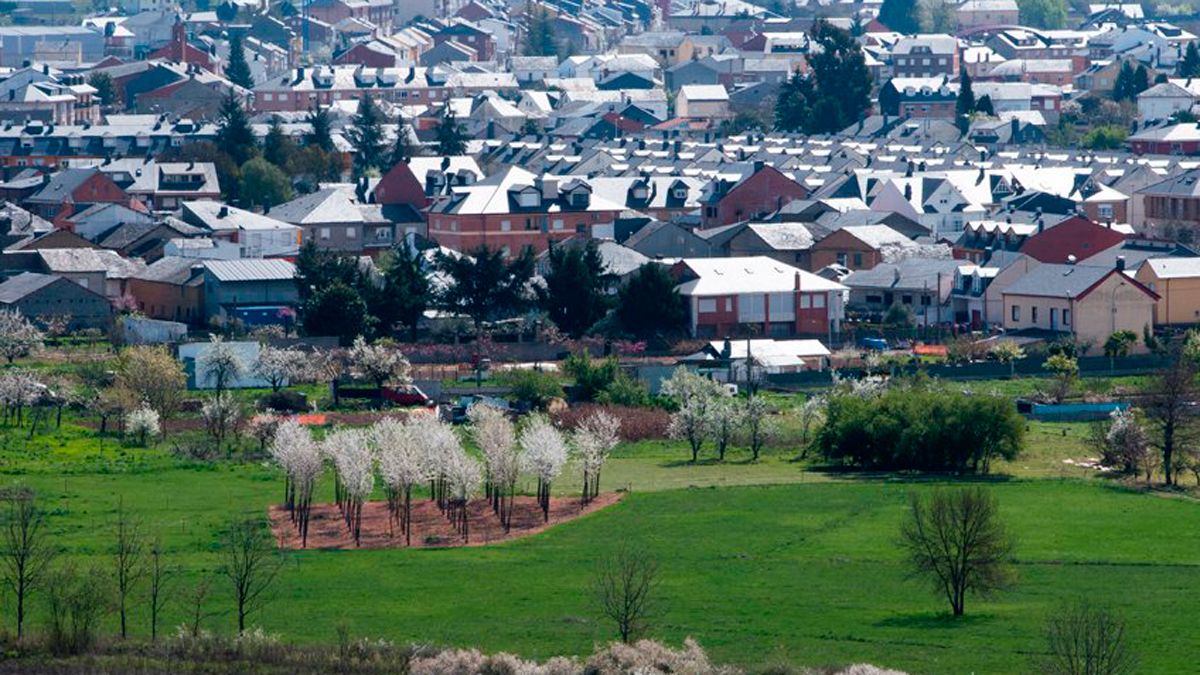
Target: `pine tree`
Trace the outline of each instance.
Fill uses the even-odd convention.
[[[559,329],[573,338],[579,338],[607,313],[609,301],[606,286],[611,277],[606,271],[596,240],[589,240],[584,247],[556,246],[549,251],[550,270],[544,275],[545,289],[541,296],[541,304],[551,319]]]
[[[1113,92],[1113,99],[1119,102],[1124,100],[1131,99],[1135,95],[1134,88],[1134,83],[1135,73],[1130,61],[1123,61],[1115,80]]]
[[[1189,42],[1185,51],[1184,57],[1180,63],[1179,73],[1181,77],[1190,78],[1200,76],[1200,51],[1195,42]]]
[[[222,102],[218,116],[218,126],[216,140],[217,147],[226,154],[239,166],[243,164],[257,154],[257,144],[246,113],[239,99],[231,93]]]
[[[334,148],[332,137],[332,121],[328,109],[317,107],[310,111],[307,120],[311,129],[305,139],[305,143],[315,145],[325,152],[332,152]]]
[[[557,56],[559,50],[555,33],[554,19],[544,6],[532,7],[526,14],[527,20],[527,28],[523,47],[523,51],[526,56]]]
[[[246,89],[251,89],[255,86],[245,55],[241,36],[235,33],[230,39],[230,51],[229,62],[225,69],[225,76],[232,83]]]
[[[976,101],[975,109],[978,113],[989,116],[995,116],[994,107],[990,95],[985,94]]]
[[[811,29],[812,40],[820,45],[820,51],[815,50],[809,59],[810,73],[806,75],[796,74],[781,87],[776,106],[776,128],[785,131],[803,131],[810,134],[836,133],[860,119],[870,107],[871,76],[867,69],[861,47],[846,31],[837,28],[823,20],[818,20]]]
[[[410,339],[415,340],[419,322],[431,300],[431,289],[424,265],[424,258],[405,239],[394,247],[384,266],[384,300],[374,310],[380,322],[380,329],[386,333],[399,326],[408,328]]]
[[[277,116],[273,116],[271,122],[268,133],[264,140],[263,155],[266,160],[281,169],[287,170],[289,166],[291,157],[295,149],[295,145],[291,138],[286,135]]]
[[[1140,94],[1149,88],[1149,76],[1147,68],[1143,65],[1139,65],[1135,71],[1132,81],[1132,86],[1130,98],[1135,99]]]
[[[395,165],[401,163],[406,163],[413,157],[420,153],[420,148],[412,143],[410,137],[411,130],[409,126],[401,116],[397,126],[395,143],[392,150],[391,157],[391,165]]]
[[[914,34],[920,32],[920,10],[919,3],[915,0],[884,0],[878,14],[878,20],[893,31],[905,34]]]
[[[960,117],[969,115],[976,110],[976,101],[973,93],[971,80],[969,75],[965,69],[962,72],[960,82],[960,90],[956,102],[956,115]]]
[[[364,94],[359,101],[358,110],[353,120],[351,128],[346,131],[347,138],[355,148],[354,168],[356,175],[361,175],[372,169],[382,169],[386,160],[387,150],[383,127],[383,114],[369,95]]]
[[[445,114],[438,126],[436,137],[438,155],[444,156],[459,156],[465,154],[467,138],[466,131],[458,121],[453,109],[447,106]]]
[[[110,75],[104,72],[96,72],[89,77],[88,84],[97,90],[96,97],[102,106],[107,107],[111,106],[115,103],[116,97],[115,83]],[[105,25],[114,25],[110,23]]]

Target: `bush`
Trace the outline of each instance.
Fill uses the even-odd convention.
[[[816,438],[816,448],[828,460],[868,469],[976,472],[987,472],[992,458],[1014,459],[1020,451],[1025,426],[1013,403],[1004,397],[904,388],[887,390],[874,398],[864,397],[851,393],[840,393],[829,398],[826,422]]]
[[[551,374],[529,369],[512,369],[498,374],[494,379],[497,385],[507,387],[510,391],[510,399],[541,409],[545,408],[551,399],[562,397],[563,389],[557,377]]]
[[[310,410],[307,395],[302,392],[282,390],[277,392],[273,392],[259,399],[256,407],[261,411],[270,410],[283,413],[305,413]]]
[[[659,440],[668,438],[667,432],[670,422],[670,415],[664,410],[656,408],[634,407],[615,405],[589,404],[579,404],[552,414],[553,421],[564,430],[574,430],[585,419],[596,412],[602,411],[620,420],[619,435],[622,441],[632,442],[644,440]]]

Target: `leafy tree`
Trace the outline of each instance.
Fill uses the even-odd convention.
[[[237,4],[227,1],[217,5],[216,10],[217,18],[221,21],[227,23],[234,21],[236,19],[238,12]]]
[[[382,300],[374,305],[374,312],[380,323],[380,330],[390,332],[400,325],[408,328],[411,339],[415,340],[419,321],[430,304],[431,289],[423,263],[424,259],[405,239],[386,257],[383,267],[384,280]]]
[[[273,116],[269,128],[268,133],[264,140],[263,158],[280,169],[287,170],[291,165],[292,157],[296,150],[295,143],[284,131],[278,116]]]
[[[438,154],[442,156],[459,156],[465,154],[468,137],[464,128],[458,121],[453,109],[447,106],[445,113],[438,125],[436,132],[436,144]]]
[[[623,331],[639,337],[674,335],[683,331],[687,321],[686,304],[676,290],[676,284],[662,264],[648,263],[643,265],[621,289],[618,295],[616,317]]]
[[[613,356],[600,360],[593,360],[587,350],[570,354],[563,364],[563,371],[572,377],[575,383],[573,395],[576,400],[586,402],[596,401],[606,389],[613,384],[621,371],[617,358]]]
[[[1019,12],[1019,21],[1021,25],[1042,29],[1060,29],[1065,27],[1067,16],[1067,8],[1064,0],[1018,0]]]
[[[836,133],[860,118],[870,107],[871,76],[866,67],[861,45],[845,31],[835,27],[823,20],[817,20],[811,31],[812,39],[821,47],[809,57],[811,72],[807,74],[796,73],[781,86],[775,109],[775,124],[777,129],[784,131],[802,131],[813,134]]]
[[[186,376],[179,361],[163,347],[147,346],[134,346],[122,350],[117,360],[115,386],[121,393],[126,409],[132,410],[144,403],[157,412],[161,418],[167,418],[179,409],[185,392]]]
[[[328,107],[314,107],[309,113],[306,120],[310,126],[310,131],[305,138],[305,144],[314,145],[326,152],[334,152],[334,146],[332,138],[332,120]]]
[[[529,5],[530,9],[526,13],[526,32],[522,47],[525,56],[557,56],[559,52],[558,43],[555,32],[555,19],[550,14],[546,7],[541,5]]]
[[[976,102],[972,87],[971,79],[966,69],[963,69],[960,80],[960,88],[956,103],[956,115],[960,117],[969,115],[976,111]]]
[[[925,0],[920,3],[922,12],[922,31],[928,33],[938,33],[953,34],[957,28],[956,4],[940,0]]]
[[[353,119],[352,125],[346,132],[347,139],[355,146],[354,168],[356,175],[362,175],[371,170],[381,170],[386,164],[387,150],[383,127],[384,116],[371,96],[364,94],[360,99],[357,112]]]
[[[96,95],[102,106],[106,108],[113,106],[116,102],[117,94],[114,81],[108,73],[102,72],[96,72],[91,75],[88,80],[88,84],[97,90]]]
[[[1080,146],[1091,149],[1112,150],[1120,149],[1124,146],[1128,133],[1126,127],[1115,125],[1096,126],[1086,133],[1080,141]]]
[[[1026,354],[1021,346],[1013,340],[1001,340],[994,345],[990,351],[991,355],[999,362],[1009,364],[1010,368],[1010,376],[1015,374],[1015,362],[1021,359],[1025,358]]]
[[[912,34],[919,33],[921,29],[920,20],[920,4],[914,0],[884,0],[879,11],[878,20],[893,31],[904,34]]]
[[[245,89],[253,89],[254,83],[245,55],[241,35],[236,33],[230,39],[229,48],[230,52],[229,61],[225,68],[224,73],[227,79],[234,84]]]
[[[305,335],[336,335],[343,346],[349,346],[357,336],[366,334],[371,327],[372,321],[366,304],[357,290],[338,279],[327,286],[319,287],[302,306],[301,320]]]
[[[306,145],[296,150],[291,156],[288,168],[290,173],[297,178],[299,183],[306,186],[311,190],[321,181],[335,181],[339,178],[342,171],[342,166],[336,153],[326,152],[317,145]]]
[[[439,302],[446,310],[470,317],[474,325],[476,335],[481,335],[483,323],[514,316],[525,310],[528,304],[526,287],[533,273],[533,252],[527,248],[516,258],[507,263],[502,250],[488,248],[485,244],[465,255],[457,256],[440,253],[437,259],[437,266],[451,281],[442,292]]]
[[[607,283],[611,276],[607,272],[595,240],[589,240],[584,247],[556,246],[549,251],[550,270],[545,276],[545,289],[541,298],[543,307],[557,327],[573,338],[578,338],[605,315],[608,309]]]
[[[983,115],[991,116],[995,116],[994,107],[990,95],[985,94],[978,99],[975,106],[975,111]]]
[[[222,102],[218,115],[218,126],[216,138],[216,146],[231,158],[240,167],[257,154],[257,144],[246,112],[238,98],[231,93]]]
[[[1137,343],[1138,337],[1135,332],[1128,330],[1119,330],[1110,335],[1103,346],[1104,354],[1111,359],[1128,356],[1132,347]]]
[[[1179,66],[1179,73],[1180,77],[1191,78],[1200,76],[1200,51],[1195,42],[1189,42]]]
[[[291,200],[293,196],[293,189],[289,178],[279,167],[262,157],[255,157],[244,164],[241,168],[241,187],[242,203],[250,207],[257,206],[271,207]]]
[[[42,347],[44,335],[34,324],[24,317],[19,309],[7,310],[0,310],[0,354],[11,365],[16,358],[28,355],[33,351]]]
[[[509,395],[514,401],[526,404],[535,409],[544,409],[552,399],[562,397],[563,393],[562,385],[558,378],[551,374],[527,368],[515,368],[499,373],[494,379],[495,383],[510,390]]]
[[[1069,394],[1074,382],[1078,376],[1079,369],[1077,360],[1072,356],[1064,354],[1052,354],[1044,363],[1042,367],[1054,377],[1054,386],[1051,392],[1051,398],[1056,403],[1061,403]]]
[[[927,578],[936,591],[946,596],[955,618],[964,614],[966,596],[970,593],[987,597],[1012,585],[1013,577],[1010,561],[1014,550],[1014,541],[1001,521],[996,499],[983,487],[970,487],[951,491],[937,489],[925,500],[914,494],[910,498],[910,511],[901,528],[901,543],[906,552],[914,575]]]

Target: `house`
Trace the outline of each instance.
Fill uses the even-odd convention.
[[[694,230],[686,227],[675,221],[663,221],[655,220],[646,224],[622,242],[626,246],[652,259],[669,259],[707,257],[714,255],[712,244]]]
[[[196,259],[166,256],[152,263],[129,280],[129,293],[136,300],[138,311],[150,318],[180,322],[194,325],[203,324],[207,318],[204,309],[204,264]]]
[[[750,174],[735,182],[720,178],[714,179],[705,190],[702,224],[706,228],[730,224],[743,220],[753,220],[778,210],[791,201],[807,198],[809,190],[805,187],[777,169],[760,161],[756,161]]]
[[[1183,257],[1179,258],[1150,258],[1141,263],[1134,276],[1137,281],[1159,296],[1154,308],[1153,325],[1190,326],[1200,324],[1200,257]]]
[[[968,326],[972,330],[990,330],[1003,326],[1004,317],[1003,290],[1037,266],[1039,262],[1022,254],[1009,251],[996,251],[982,264],[963,264],[956,271],[951,299],[953,319],[956,324]]]
[[[1172,227],[1185,226],[1193,229],[1200,221],[1200,169],[1190,169],[1140,189],[1135,193],[1140,196],[1144,211],[1144,224],[1149,227]]]
[[[727,255],[737,257],[767,256],[779,261],[808,270],[816,269],[811,266],[810,259],[811,252],[815,239],[810,225],[803,223],[779,223],[749,223],[732,226],[740,228],[738,232],[725,243]]]
[[[43,187],[25,200],[24,205],[45,219],[55,222],[97,203],[110,203],[121,204],[136,210],[144,209],[141,204],[118,186],[108,175],[96,168],[68,168],[43,178]]]
[[[239,320],[247,325],[283,324],[299,302],[298,288],[295,282],[295,266],[289,261],[278,259],[240,259],[236,260],[210,260],[204,262],[204,306],[205,320],[217,317],[222,320]]]
[[[1127,235],[1117,229],[1096,223],[1086,218],[1077,216],[1068,218],[1051,227],[1040,227],[1039,231],[1024,241],[1018,251],[1041,262],[1063,264],[1069,261],[1082,262],[1095,255],[1125,241]]]
[[[919,326],[933,326],[952,320],[950,300],[954,280],[966,263],[960,260],[923,258],[914,257],[891,263],[882,263],[870,269],[857,271],[844,278],[843,282],[849,289],[848,313],[877,320],[885,316],[895,307],[903,309],[912,323]]]
[[[947,82],[943,77],[919,78],[896,77],[891,79],[882,86],[878,99],[880,110],[884,115],[896,115],[903,118],[928,118],[953,119],[955,115],[955,107],[958,95],[958,84]]]
[[[953,36],[941,34],[924,34],[903,37],[894,44],[891,52],[893,73],[897,77],[942,77],[957,78],[959,70],[959,49],[958,40]]]
[[[734,383],[748,380],[747,375],[776,374],[809,371],[823,371],[829,366],[831,351],[817,339],[733,339],[709,341],[700,351],[680,359],[681,364],[694,367],[707,372],[717,381]],[[748,361],[752,370],[747,371]]]
[[[701,118],[718,120],[731,118],[733,114],[729,102],[729,95],[725,87],[721,85],[685,85],[680,88],[676,100],[676,113],[678,117],[687,118]]]
[[[960,31],[967,29],[994,26],[1010,26],[1018,24],[1019,16],[1019,9],[1016,0],[965,0],[955,9],[957,24]]]
[[[219,242],[226,245],[239,258],[290,257],[297,254],[303,239],[302,227],[277,217],[274,209],[270,215],[255,213],[213,201],[186,202],[181,205],[180,216],[184,223],[200,229]]]
[[[1144,120],[1165,120],[1182,111],[1190,111],[1197,100],[1195,94],[1189,89],[1179,83],[1168,80],[1154,85],[1137,95],[1137,101],[1138,115]]]
[[[1148,127],[1136,133],[1130,135],[1126,140],[1132,151],[1137,154],[1186,155],[1200,154],[1200,127],[1195,123],[1185,123],[1154,127]]]
[[[1125,329],[1139,335],[1153,324],[1155,308],[1159,299],[1156,293],[1135,279],[1124,269],[1124,258],[1118,258],[1115,266],[1091,266],[1083,264],[1041,264],[1002,291],[1004,306],[1004,328],[1010,332],[1031,332],[1035,334],[1068,334],[1077,342],[1099,346],[1112,334]],[[1134,346],[1135,351],[1145,351],[1146,346],[1140,343]]]
[[[436,201],[427,213],[428,236],[447,248],[465,252],[483,245],[499,248],[509,255],[517,255],[528,246],[538,253],[548,248],[551,242],[579,236],[592,237],[610,233],[614,222],[624,209],[622,205],[610,202],[596,195],[586,180],[579,178],[540,177],[518,166],[510,167],[473,184],[453,187],[451,194]]]
[[[113,251],[89,248],[47,248],[28,251],[8,252],[4,253],[4,267],[9,270],[19,269],[61,276],[87,289],[111,299],[119,298],[126,293],[128,281],[145,266],[141,261],[125,259]]]
[[[10,311],[15,310],[32,319],[62,316],[68,318],[68,330],[90,328],[107,329],[111,320],[112,306],[108,299],[102,295],[57,275],[26,272],[10,278],[0,284],[0,308]]]
[[[843,227],[832,232],[811,245],[809,269],[816,270],[835,264],[839,265],[853,271],[870,269],[883,262],[892,250],[916,247],[915,242],[899,232],[885,225],[863,225]]]
[[[671,274],[679,283],[677,289],[689,308],[691,333],[697,337],[733,336],[753,331],[760,335],[779,337],[807,335],[828,337],[839,333],[844,312],[842,300],[845,286],[765,256],[729,258],[690,258],[681,260],[672,267]]]

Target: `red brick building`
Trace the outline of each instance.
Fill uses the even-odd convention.
[[[761,162],[756,162],[754,172],[734,185],[718,177],[709,186],[704,205],[702,220],[703,227],[707,228],[730,224],[763,216],[776,211],[792,201],[804,199],[808,196],[809,190],[778,170]]]
[[[1065,220],[1051,227],[1045,228],[1027,239],[1018,251],[1044,263],[1066,263],[1072,255],[1075,262],[1082,262],[1088,258],[1123,242],[1127,235],[1106,226],[1098,224],[1086,218],[1076,216]]]
[[[95,168],[85,169],[67,169],[45,177],[43,187],[37,192],[26,199],[23,205],[29,210],[61,227],[70,227],[65,221],[67,216],[99,203],[116,203],[144,213],[145,208],[138,200],[134,199],[121,188],[106,174]]]

